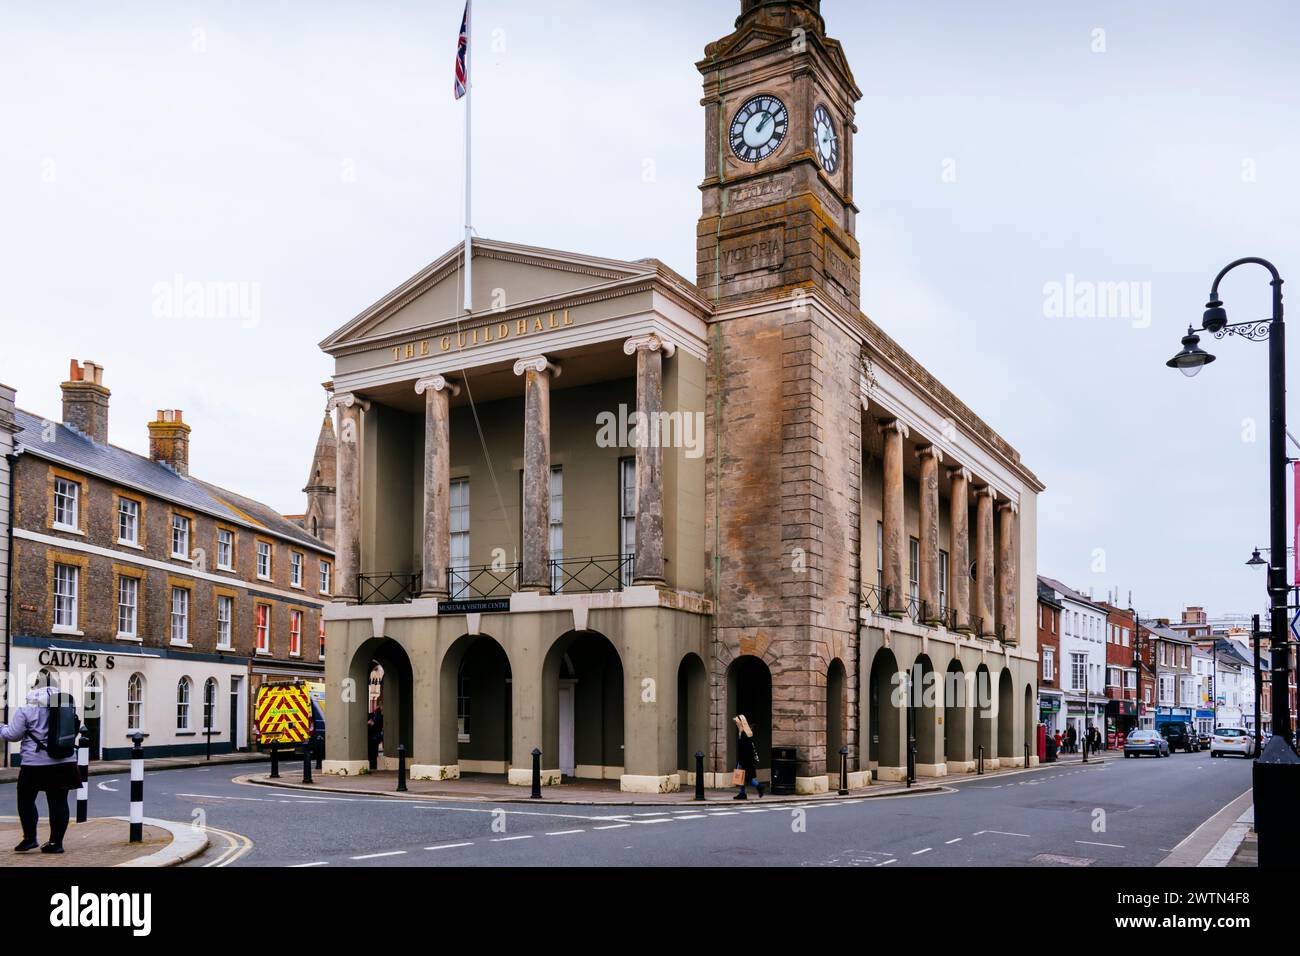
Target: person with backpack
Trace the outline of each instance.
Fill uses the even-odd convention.
[[[72,697],[51,686],[40,686],[28,692],[25,705],[16,709],[9,724],[0,726],[0,737],[9,742],[21,742],[21,761],[17,783],[17,806],[24,839],[14,848],[15,852],[25,852],[37,848],[38,793],[45,792],[50,820],[50,840],[40,848],[42,853],[63,853],[63,839],[69,823],[68,792],[80,787],[80,778],[76,760],[76,741],[79,725]]]

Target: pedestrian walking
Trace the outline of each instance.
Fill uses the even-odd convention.
[[[50,839],[41,848],[42,853],[64,853],[63,841],[69,822],[68,794],[82,785],[76,761],[75,738],[80,723],[70,696],[51,686],[40,686],[28,692],[25,705],[15,709],[11,722],[0,727],[0,734],[6,742],[21,742],[21,761],[16,789],[17,806],[23,835],[22,841],[14,848],[15,852],[26,852],[39,846],[37,835],[39,816],[36,796],[42,792],[46,795],[50,824]]]
[[[747,786],[752,784],[757,791],[759,798],[763,797],[764,791],[763,784],[757,779],[757,770],[758,758],[753,739],[753,731],[744,715],[740,714],[733,719],[738,731],[737,752],[737,766],[733,776],[733,782],[739,785],[739,791],[733,799],[740,800],[747,800]]]
[[[372,770],[377,768],[378,753],[383,740],[383,727],[384,721],[381,702],[376,701],[374,708],[367,721],[368,754],[368,761]]]

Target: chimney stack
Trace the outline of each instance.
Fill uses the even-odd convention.
[[[62,414],[63,424],[73,428],[94,442],[106,445],[108,438],[108,416],[110,391],[102,383],[103,367],[89,360],[79,365],[76,359],[70,361],[70,379],[62,384]]]
[[[184,423],[182,410],[157,410],[157,416],[155,421],[148,423],[149,435],[149,455],[153,461],[166,465],[182,476],[188,476],[188,451],[190,426]]]

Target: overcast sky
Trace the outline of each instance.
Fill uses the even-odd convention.
[[[1049,488],[1040,500],[1038,570],[1078,588],[1130,592],[1143,614],[1175,614],[1188,603],[1217,612],[1259,610],[1263,576],[1243,565],[1252,546],[1267,544],[1266,344],[1203,341],[1220,359],[1193,381],[1163,367],[1221,265],[1244,254],[1268,257],[1300,288],[1300,69],[1296,4],[1277,3],[823,0],[829,33],[843,43],[860,87],[855,178],[865,311],[1010,441]],[[56,418],[69,357],[99,360],[111,389],[110,440],[144,453],[153,409],[182,408],[192,425],[191,471],[292,513],[299,511],[332,365],[315,343],[457,242],[461,221],[463,116],[450,91],[462,0],[71,2],[0,1],[0,380],[17,388],[21,407]],[[691,278],[704,142],[697,62],[706,43],[731,31],[739,0],[636,3],[482,0],[476,3],[475,229],[488,237],[619,258],[657,257]],[[240,282],[242,307],[214,317],[177,314],[165,291],[176,282]],[[1263,270],[1241,269],[1223,287],[1232,320],[1267,318],[1270,292]],[[1101,283],[1127,283],[1128,307],[1090,315],[1085,297]]]

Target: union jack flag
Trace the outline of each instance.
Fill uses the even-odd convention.
[[[468,77],[467,58],[469,39],[469,0],[467,1],[459,35],[455,70],[454,91],[456,100],[466,96]]]

